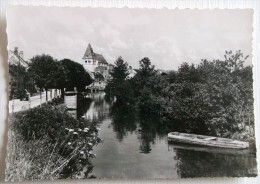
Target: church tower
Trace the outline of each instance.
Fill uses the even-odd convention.
[[[91,72],[95,72],[96,68],[101,66],[105,68],[106,70],[108,65],[108,64],[104,57],[100,54],[95,53],[92,48],[90,44],[88,44],[88,46],[84,54],[83,59],[83,65],[86,70]]]

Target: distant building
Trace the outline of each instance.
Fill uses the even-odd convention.
[[[18,69],[19,66],[23,67],[27,69],[28,67],[28,62],[23,59],[23,51],[18,52],[18,47],[15,47],[13,51],[11,50],[8,51],[8,55],[9,73],[9,91],[12,91],[13,89],[19,87],[17,86],[22,86],[23,88],[23,85],[20,85],[24,83],[23,78],[20,76],[19,75]]]
[[[14,97],[15,94],[16,98],[17,98],[19,92],[25,89],[31,92],[34,90],[34,86],[33,82],[31,78],[26,78],[27,69],[28,69],[29,62],[24,59],[24,55],[23,51],[18,52],[18,47],[15,47],[14,50],[9,50],[8,53],[9,74],[9,97],[10,99]]]
[[[102,55],[94,52],[90,44],[89,44],[83,56],[83,66],[85,69],[90,75],[94,80],[94,81],[90,86],[90,88],[102,90],[105,88],[107,81],[109,78],[110,77],[109,72],[111,68],[111,63],[110,65]]]
[[[104,70],[108,70],[108,63],[103,56],[104,55],[99,54],[94,52],[90,44],[89,44],[87,48],[83,57],[83,65],[86,70],[92,72],[96,72],[96,70],[99,70],[103,72]]]
[[[137,72],[130,66],[128,68],[129,74],[127,78],[129,79],[134,77],[135,76]]]
[[[18,65],[16,66],[20,65],[26,68],[28,68],[28,64],[29,62],[25,60],[24,61],[24,56],[23,51],[18,52],[20,51],[18,51],[18,47],[16,47],[15,46],[14,51],[10,50],[8,52],[8,63],[12,65]]]

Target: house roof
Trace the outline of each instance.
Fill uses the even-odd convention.
[[[83,57],[83,59],[90,58],[91,58],[95,55],[94,54],[93,50],[90,44],[88,44],[88,46]]]
[[[99,63],[108,64],[107,62],[103,56],[104,55],[99,54],[94,52],[90,44],[88,44],[88,46],[83,57],[83,59],[89,59],[98,60]]]
[[[108,64],[104,57],[102,56],[104,55],[98,54],[95,53],[94,58],[95,59],[99,61],[99,63]]]
[[[8,61],[10,64],[18,64],[20,61],[20,65],[21,64],[26,67],[28,67],[28,63],[29,65],[28,61],[26,61],[21,57],[20,56],[15,54],[12,50],[9,50]],[[16,61],[13,60],[14,56],[16,59]]]

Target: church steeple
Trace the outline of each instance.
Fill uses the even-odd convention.
[[[89,58],[93,58],[94,54],[95,55],[92,48],[90,44],[88,44],[88,46],[83,57],[83,59]]]

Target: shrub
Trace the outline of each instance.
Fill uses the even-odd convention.
[[[34,178],[45,179],[51,176],[46,173],[46,177],[41,178],[37,176],[42,172],[41,167],[42,160],[41,157],[49,157],[52,155],[57,155],[51,159],[53,171],[47,173],[58,175],[57,178],[75,177],[84,167],[88,168],[86,172],[92,169],[91,159],[95,156],[92,152],[93,146],[99,143],[100,139],[96,136],[98,131],[94,122],[90,122],[84,119],[76,119],[68,112],[66,107],[62,105],[56,107],[47,104],[41,107],[37,107],[26,111],[15,113],[11,119],[11,131],[16,135],[15,142],[19,143],[23,142],[28,146],[21,148],[27,150],[24,152],[30,153],[28,159],[32,159],[27,162],[34,162],[30,165],[39,165],[38,169],[30,167],[38,172],[31,173],[36,175],[34,176],[28,176]],[[42,150],[42,156],[38,154],[34,154],[33,147],[38,147],[39,150]],[[60,163],[60,157],[64,161]],[[57,164],[57,168],[53,167]]]

